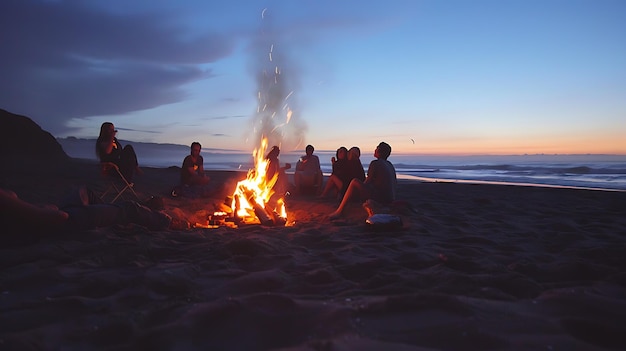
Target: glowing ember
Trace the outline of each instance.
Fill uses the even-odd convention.
[[[255,149],[253,153],[255,168],[249,170],[246,179],[238,182],[234,192],[231,207],[233,210],[233,215],[244,220],[244,222],[248,222],[252,219],[257,219],[262,224],[285,224],[287,216],[283,198],[273,199],[274,192],[273,188],[278,178],[278,173],[274,174],[270,179],[267,175],[267,167],[269,161],[265,159],[264,155],[268,145],[267,138],[262,138],[260,149]]]

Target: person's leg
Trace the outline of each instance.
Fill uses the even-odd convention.
[[[289,189],[289,184],[286,173],[284,171],[280,171],[278,175],[277,179],[273,187],[274,192],[280,197],[284,197],[284,196]]]
[[[340,216],[348,202],[353,198],[358,196],[362,196],[366,194],[367,190],[363,182],[356,178],[351,181],[339,206],[333,213],[328,216],[331,218],[336,218]]]
[[[52,207],[41,207],[27,202],[19,198],[16,193],[10,190],[0,189],[0,209],[1,211],[0,218],[7,221],[11,226],[20,226],[24,228],[54,228],[61,227],[68,219],[68,213]]]
[[[296,187],[298,194],[310,194],[313,190],[317,192],[319,188],[316,188],[316,178],[315,174],[311,173],[302,172],[297,173],[298,176],[294,179],[298,181]]]
[[[324,197],[328,194],[331,189],[333,185],[332,179],[333,175],[331,175],[327,181],[327,182],[320,195],[318,196],[322,198]]]
[[[210,179],[209,177],[203,177],[199,175],[193,174],[189,180],[189,185],[200,185],[200,186],[208,184]]]
[[[83,185],[72,188],[61,200],[57,206],[60,208],[74,206],[83,206],[96,204],[100,204],[104,203],[100,197],[94,192],[90,189]]]
[[[67,229],[80,230],[85,230],[103,227],[107,227],[120,224],[135,223],[146,227],[151,230],[167,229],[171,222],[171,217],[159,211],[154,211],[147,207],[132,201],[124,201],[118,204],[98,204],[82,206],[71,206],[62,209],[69,214],[69,219],[67,225]]]
[[[121,207],[111,204],[96,204],[92,205],[84,205],[63,207],[63,210],[69,214],[69,218],[67,228],[73,230],[85,230],[116,225],[125,223],[125,215]]]
[[[122,201],[119,205],[123,212],[123,219],[125,223],[135,223],[146,227],[151,230],[159,230],[168,228],[171,222],[171,217],[162,212],[154,211],[147,207],[133,201]]]
[[[120,158],[120,162],[119,167],[122,174],[128,182],[133,182],[134,175],[138,167],[138,162],[136,154],[132,145],[126,145],[123,149]]]
[[[335,175],[331,175],[327,181],[326,185],[320,196],[321,197],[325,197],[329,192],[334,190],[336,189],[337,193],[343,186],[343,182],[336,176]]]
[[[320,172],[316,173],[315,184],[317,191],[318,194],[321,193],[323,186],[323,174],[320,170]]]
[[[296,189],[300,189],[301,183],[301,174],[303,174],[299,171],[295,171],[294,174],[294,181],[295,187]]]

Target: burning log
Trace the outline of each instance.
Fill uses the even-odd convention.
[[[233,210],[232,208],[233,217],[235,220],[239,220],[238,211],[240,207],[240,202],[239,195],[237,195],[235,194],[233,198]]]
[[[264,207],[257,203],[255,199],[254,192],[246,188],[245,193],[248,202],[252,207],[256,216],[259,220],[262,225],[274,225],[274,219],[269,216]]]
[[[274,224],[277,225],[285,225],[287,221],[286,218],[281,217],[276,211],[272,211],[272,215]]]
[[[253,155],[255,158],[255,168],[249,170],[246,179],[238,182],[230,201],[230,207],[232,211],[232,220],[238,223],[240,222],[246,224],[259,223],[263,225],[285,225],[287,222],[287,215],[283,201],[274,190],[274,186],[278,178],[278,172],[272,176],[268,176],[268,167],[269,161],[263,156],[264,152],[267,147],[267,138],[263,138],[261,142],[261,149],[254,151]]]

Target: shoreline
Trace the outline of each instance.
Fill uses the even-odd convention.
[[[595,190],[599,191],[618,192],[626,192],[626,189],[606,188],[563,185],[545,184],[537,183],[515,182],[494,181],[478,180],[450,179],[421,177],[401,174],[403,175],[398,175],[398,180],[403,179],[401,180],[419,181],[433,183],[449,183],[472,184],[495,185],[530,187],[539,187],[563,189]]]

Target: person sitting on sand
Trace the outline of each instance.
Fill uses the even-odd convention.
[[[393,164],[387,160],[391,152],[391,146],[385,142],[381,142],[376,148],[374,152],[375,159],[369,164],[367,176],[364,182],[358,179],[353,179],[350,183],[342,200],[339,206],[334,212],[329,215],[331,219],[339,217],[347,204],[351,199],[360,197],[363,200],[371,199],[382,204],[388,204],[394,201],[395,197],[395,190],[397,183],[396,173]]]
[[[136,154],[132,145],[127,145],[123,147],[116,137],[117,130],[115,128],[114,124],[110,122],[104,122],[101,126],[99,135],[96,144],[96,153],[101,163],[114,163],[119,169],[121,174],[125,177],[128,182],[132,183],[135,174],[141,174],[141,170],[139,168]]]
[[[191,153],[185,157],[182,165],[180,181],[182,185],[205,185],[209,183],[210,179],[204,172],[203,163],[203,158],[200,154],[201,150],[201,145],[198,141],[191,144]]]
[[[348,162],[348,167],[347,165],[348,173],[348,181],[345,185],[344,191],[345,191],[350,181],[355,178],[365,182],[366,177],[364,169],[360,159],[361,154],[360,147],[354,146],[349,149],[347,158]]]
[[[40,233],[52,233],[81,230],[85,230],[122,224],[135,223],[146,227],[151,230],[172,229],[186,229],[190,227],[188,223],[171,217],[163,212],[153,210],[134,201],[124,201],[114,204],[102,203],[98,196],[85,187],[79,187],[74,191],[70,192],[57,206],[51,204],[39,206],[30,203],[19,198],[15,192],[7,189],[0,189],[0,222],[3,228],[7,228],[26,235],[35,236]]]
[[[299,159],[296,165],[294,176],[295,188],[298,193],[303,193],[305,188],[315,188],[316,193],[317,192],[321,191],[323,180],[323,175],[318,156],[313,154],[315,148],[311,145],[307,145],[305,150],[306,154]]]
[[[279,159],[280,149],[278,146],[273,146],[271,150],[268,153],[265,158],[268,162],[266,168],[266,178],[269,182],[276,174],[277,178],[273,188],[274,192],[282,196],[287,192],[288,188],[288,182],[287,177],[285,173],[286,170],[291,168],[291,163],[286,163],[284,167],[280,167],[280,163]]]
[[[338,196],[342,188],[347,180],[348,173],[347,170],[348,150],[345,146],[340,146],[336,151],[336,156],[331,157],[332,169],[331,174],[327,181],[325,186],[320,196],[321,197],[327,196],[331,192],[335,192]]]
[[[341,164],[341,170],[337,172],[336,176],[331,175],[324,190],[321,197],[324,197],[329,191],[336,191],[337,196],[341,198],[346,191],[352,179],[358,179],[365,182],[365,173],[360,158],[360,149],[354,145],[350,150],[343,148],[346,152],[346,158]],[[335,169],[335,163],[333,163],[333,169]]]

